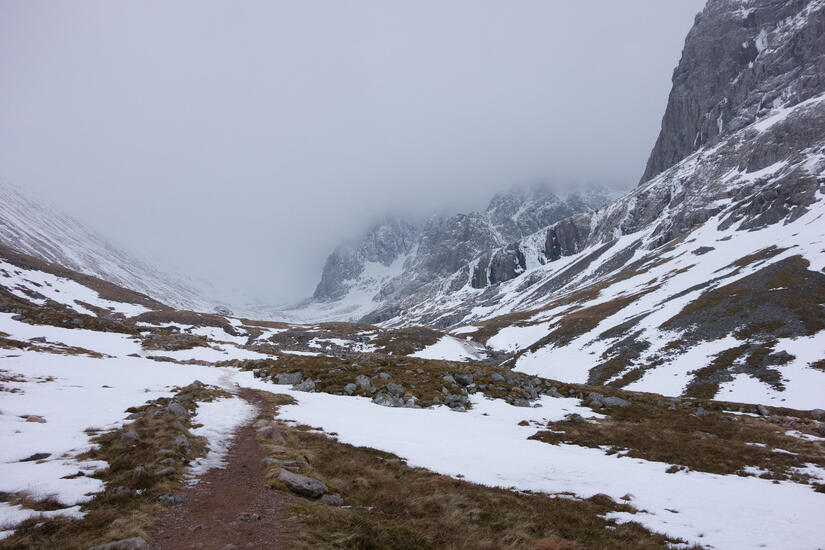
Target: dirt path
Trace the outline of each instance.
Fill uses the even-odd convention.
[[[285,549],[290,530],[283,523],[285,508],[290,502],[289,496],[269,488],[264,482],[262,463],[264,455],[256,439],[252,421],[238,432],[227,458],[227,468],[209,470],[195,486],[182,490],[179,495],[186,499],[186,503],[170,507],[161,517],[151,545],[158,550],[223,550],[252,548],[259,549]],[[251,390],[241,390],[240,396],[261,408],[267,405]]]

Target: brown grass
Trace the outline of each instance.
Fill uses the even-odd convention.
[[[304,427],[280,426],[285,438],[285,453],[273,452],[272,457],[304,460],[308,464],[297,471],[324,481],[332,491],[342,494],[347,509],[330,506],[317,501],[302,500],[291,510],[298,522],[298,534],[291,546],[296,549],[348,548],[355,549],[509,549],[542,548],[616,549],[623,548],[666,548],[668,540],[663,535],[653,534],[635,523],[616,525],[599,517],[613,510],[634,511],[629,505],[616,503],[604,495],[584,500],[551,498],[546,495],[522,493],[477,485],[409,466],[396,456],[371,449],[342,444]],[[275,489],[285,490],[276,480],[277,467],[268,474]],[[283,396],[266,396],[275,407],[285,402]]]
[[[159,495],[173,492],[179,487],[186,464],[194,458],[205,454],[205,440],[191,435],[191,414],[195,411],[198,401],[208,401],[227,394],[222,390],[210,387],[192,385],[181,389],[178,393],[181,404],[189,411],[188,415],[179,417],[161,412],[171,400],[163,398],[126,411],[143,415],[122,428],[98,434],[94,438],[95,448],[77,458],[106,461],[110,466],[94,475],[105,482],[106,489],[82,507],[88,513],[81,521],[62,518],[47,519],[33,518],[17,526],[14,535],[0,541],[0,549],[51,550],[60,548],[81,549],[110,541],[139,536],[147,539],[156,517],[165,506],[156,500]],[[182,433],[190,440],[191,452],[187,454],[180,450],[174,450],[173,440]],[[159,478],[153,474],[168,465],[161,461],[173,459],[174,474]],[[133,430],[141,436],[139,441],[121,439],[121,434]],[[146,475],[135,476],[135,470],[139,465],[145,469]],[[56,507],[57,503],[47,501],[45,505]],[[35,506],[42,506],[43,502],[31,502]]]

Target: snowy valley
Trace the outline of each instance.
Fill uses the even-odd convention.
[[[595,548],[822,549],[825,532],[825,179],[825,1],[710,0],[687,36],[660,133],[641,182],[623,195],[597,188],[565,194],[538,187],[496,194],[485,211],[413,221],[390,217],[329,255],[314,296],[289,310],[225,308],[112,245],[82,224],[8,186],[0,193],[0,549],[297,548]]]

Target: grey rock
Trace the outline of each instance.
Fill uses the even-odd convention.
[[[359,388],[364,389],[369,389],[372,385],[370,378],[365,375],[359,375],[355,377],[355,382]]]
[[[469,403],[469,399],[466,395],[456,394],[447,394],[444,398],[444,404],[450,408],[454,410],[465,410]]]
[[[404,394],[404,389],[402,385],[393,383],[388,383],[386,386],[387,391],[394,395],[399,397]]]
[[[607,396],[609,397],[604,397],[602,401],[605,407],[626,407],[631,405],[630,401],[618,397],[612,396]]]
[[[350,383],[344,386],[344,393],[347,395],[353,395],[357,390],[357,385],[353,383]]]
[[[307,466],[306,462],[298,460],[284,459],[280,459],[268,457],[263,460],[264,465],[269,466],[277,466],[287,468],[301,468]]]
[[[291,373],[283,373],[277,375],[277,383],[281,385],[292,385],[300,383],[303,378],[302,372],[293,372]]]
[[[454,377],[449,374],[447,374],[442,377],[443,382],[446,384],[452,385],[456,385],[456,381]]]
[[[512,405],[518,407],[531,407],[530,403],[527,399],[521,398],[517,398],[513,400]]]
[[[155,471],[155,476],[158,477],[163,477],[171,475],[173,475],[177,472],[175,468],[170,466],[171,467],[166,467],[161,469],[156,472]]]
[[[174,449],[187,453],[191,452],[191,445],[187,437],[183,434],[179,434],[173,441],[173,445]]]
[[[816,420],[821,420],[824,416],[825,418],[825,410],[821,409],[812,409],[811,414],[812,418]]]
[[[42,452],[40,453],[36,453],[29,456],[23,459],[19,460],[19,462],[28,462],[42,460],[51,456],[51,453]]]
[[[770,414],[769,410],[763,405],[760,404],[756,406],[757,413],[761,416],[769,416]]]
[[[344,501],[340,494],[335,493],[333,494],[326,494],[322,496],[320,500],[324,503],[333,506],[344,506]]]
[[[391,377],[390,373],[382,372],[377,375],[377,376],[383,380],[389,380]]]
[[[135,492],[132,488],[123,486],[119,486],[114,488],[110,492],[111,496],[118,498],[129,498],[134,496]]]
[[[140,537],[134,537],[132,538],[124,539],[90,547],[87,550],[149,550],[150,548],[144,539]]]
[[[707,416],[710,414],[701,406],[699,406],[694,414],[696,416],[700,418]]]
[[[504,382],[504,378],[501,374],[497,373],[492,373],[490,376],[491,380],[495,382]]]
[[[388,407],[400,407],[404,406],[404,401],[400,397],[381,391],[373,397],[372,401],[378,405]]]
[[[268,425],[270,426],[265,426],[256,430],[256,434],[259,438],[264,439],[268,439],[274,441],[278,443],[284,443],[285,439],[283,434],[277,427],[273,425]]]
[[[818,422],[816,426],[817,431],[818,431],[821,436],[825,437],[825,422]]]
[[[315,382],[311,379],[308,378],[293,386],[293,390],[305,392],[316,392],[316,387]]]
[[[165,410],[166,412],[175,416],[186,416],[187,412],[180,403],[175,403],[174,401],[168,405]]]
[[[297,494],[311,498],[317,498],[328,491],[326,484],[319,480],[298,474],[282,468],[279,474],[279,479],[288,489]]]
[[[473,375],[469,374],[459,373],[453,376],[454,380],[459,384],[463,386],[468,386],[473,384],[474,380]]]
[[[165,493],[159,496],[158,496],[156,500],[161,503],[169,505],[174,505],[183,504],[187,501],[184,498],[175,496],[170,493]]]

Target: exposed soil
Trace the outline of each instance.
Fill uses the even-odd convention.
[[[157,529],[153,536],[153,548],[160,550],[190,550],[194,549],[213,550],[254,548],[259,549],[285,549],[291,532],[284,522],[286,507],[293,501],[288,495],[272,489],[265,483],[262,462],[264,454],[256,438],[251,422],[239,430],[227,458],[227,468],[211,470],[201,477],[197,485],[182,490],[179,494],[187,503],[172,506],[161,516]],[[263,409],[267,406],[252,390],[240,391],[240,396]]]

